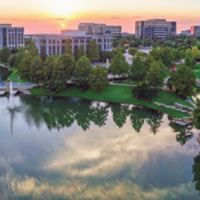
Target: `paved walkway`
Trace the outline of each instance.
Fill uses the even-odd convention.
[[[136,87],[138,85],[134,84],[129,84],[119,83],[109,82],[111,86],[112,85],[124,86],[131,87]],[[159,89],[163,89],[163,87],[156,87]]]

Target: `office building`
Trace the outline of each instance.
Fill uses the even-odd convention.
[[[121,26],[115,26],[103,24],[89,23],[80,23],[78,26],[78,30],[83,31],[87,32],[86,33],[86,35],[103,35],[107,32],[110,32],[111,33],[113,37],[117,37],[121,36]]]
[[[191,36],[195,37],[199,37],[200,35],[200,26],[191,26],[191,29],[190,30]]]
[[[78,47],[82,45],[84,46],[85,52],[87,52],[88,48],[89,45],[92,40],[96,40],[97,44],[99,47],[100,51],[112,51],[113,45],[113,38],[110,34],[98,35],[88,35],[83,31],[66,30],[62,31],[60,35],[55,35],[57,34],[51,35],[46,34],[36,35],[31,35],[30,37],[35,44],[38,49],[40,54],[44,56],[55,55],[53,54],[62,55],[64,52],[66,47],[66,43],[69,38],[70,38],[72,47],[73,53],[76,53]]]
[[[24,28],[22,27],[12,27],[11,24],[0,24],[0,49],[2,49],[4,47],[9,47],[7,48],[12,49],[14,47],[18,48],[23,47],[24,47]]]
[[[190,35],[190,30],[189,29],[187,30],[181,31],[181,35],[191,36]]]
[[[141,21],[136,21],[135,26],[135,32],[136,38],[146,39],[148,38],[153,40],[156,39],[160,39],[164,41],[167,37],[171,38],[175,38],[176,36],[176,22],[172,21],[167,21],[164,19],[151,19],[153,20]]]

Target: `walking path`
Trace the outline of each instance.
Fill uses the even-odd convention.
[[[111,86],[112,85],[124,86],[131,87],[136,87],[138,85],[134,84],[129,84],[119,83],[109,82]],[[156,87],[159,89],[163,89],[163,87]]]

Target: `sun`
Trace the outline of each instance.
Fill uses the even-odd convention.
[[[62,28],[65,28],[66,26],[63,22],[61,25]]]

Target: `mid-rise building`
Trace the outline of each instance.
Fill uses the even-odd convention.
[[[153,40],[155,39],[159,39],[164,40],[168,37],[171,38],[175,38],[176,36],[176,22],[174,21],[167,21],[164,19],[151,19],[153,20],[141,21],[136,21],[135,26],[135,34],[136,38],[146,39],[148,38]]]
[[[191,26],[191,29],[190,30],[191,36],[195,37],[199,37],[200,35],[200,26]]]
[[[191,36],[190,35],[190,30],[189,29],[187,30],[181,31],[181,35]]]
[[[80,23],[78,26],[78,30],[83,31],[87,32],[86,33],[86,35],[103,35],[107,32],[110,32],[111,33],[113,37],[117,37],[121,36],[121,26],[116,26],[103,24],[89,23]]]
[[[97,44],[99,47],[100,51],[112,51],[113,45],[113,38],[112,36],[108,34],[100,35],[86,35],[86,32],[66,30],[62,31],[60,35],[55,35],[57,34],[51,35],[47,34],[35,35],[31,35],[30,37],[35,44],[38,49],[40,54],[43,56],[56,55],[54,54],[61,55],[65,52],[65,51],[67,40],[70,39],[72,47],[73,53],[76,53],[78,47],[82,45],[84,46],[84,49],[86,53],[92,40],[96,40]]]
[[[0,24],[0,49],[2,49],[4,47],[9,47],[7,48],[12,49],[14,47],[18,48],[23,47],[24,47],[24,28],[22,27],[12,27],[11,24]]]

